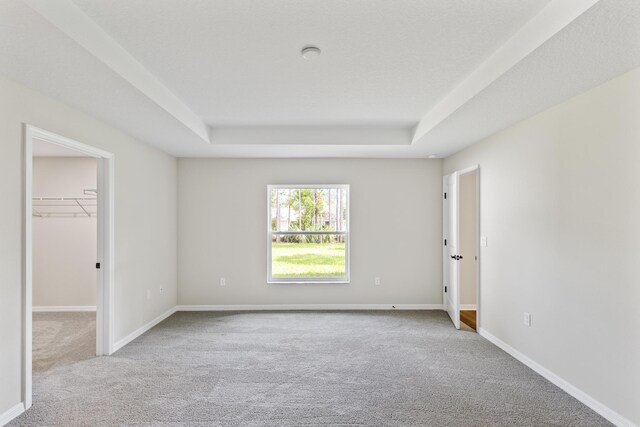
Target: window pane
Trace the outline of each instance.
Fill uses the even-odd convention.
[[[268,226],[270,238],[270,274],[268,281],[348,281],[349,273],[348,258],[348,198],[349,190],[347,185],[320,185],[305,187],[272,186],[269,190],[269,221]]]
[[[273,235],[272,240],[272,278],[309,278],[313,277],[320,278],[346,278],[346,247],[344,235]]]
[[[272,188],[270,194],[270,205],[271,231],[348,231],[347,214],[347,190],[341,187],[337,188],[325,187],[327,188]]]

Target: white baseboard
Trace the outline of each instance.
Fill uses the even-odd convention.
[[[174,307],[162,314],[146,324],[137,329],[125,337],[115,343],[113,348],[112,355],[114,353],[132,341],[152,328],[176,312],[177,307]]]
[[[519,361],[533,370],[587,406],[615,425],[621,427],[634,427],[636,425],[621,415],[576,387],[549,370],[531,359],[527,356],[520,352],[482,328],[478,328],[478,333],[489,341],[509,354]]]
[[[181,305],[177,306],[177,311],[256,311],[279,310],[395,310],[443,310],[442,304],[271,304],[269,305]]]
[[[460,306],[460,310],[477,310],[477,305],[475,304],[461,304]]]
[[[96,312],[96,306],[33,306],[32,309],[33,312]]]
[[[0,426],[4,426],[15,418],[20,415],[25,411],[25,407],[22,401],[0,415]]]

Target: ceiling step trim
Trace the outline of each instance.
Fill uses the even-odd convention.
[[[210,128],[191,109],[165,86],[132,55],[117,42],[70,0],[49,1],[45,0],[23,0],[27,5],[90,53],[123,78],[134,87],[176,119],[204,141],[210,143]]]
[[[521,61],[598,2],[600,0],[553,0],[499,48],[427,113],[415,127],[412,140],[414,144],[420,140],[457,110]]]

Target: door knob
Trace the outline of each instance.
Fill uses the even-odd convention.
[[[458,256],[454,255],[449,256],[453,259],[456,259],[457,261],[457,257]]]

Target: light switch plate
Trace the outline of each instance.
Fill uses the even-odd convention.
[[[486,247],[487,245],[487,237],[485,236],[481,236],[480,240],[480,244],[482,247]]]
[[[524,325],[529,326],[531,326],[531,317],[530,313],[524,312],[524,317],[523,319]]]

